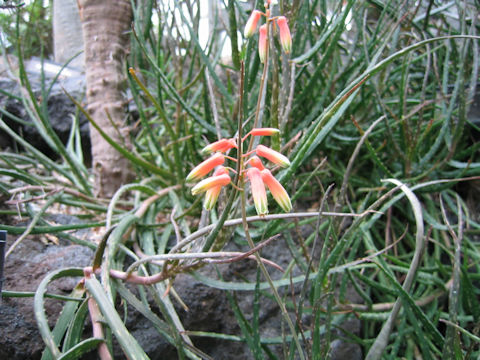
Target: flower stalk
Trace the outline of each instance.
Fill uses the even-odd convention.
[[[246,239],[251,249],[256,249],[250,234],[247,218],[247,200],[246,183],[250,182],[251,193],[257,214],[261,217],[265,217],[268,213],[267,188],[283,211],[288,212],[292,209],[291,200],[286,190],[267,168],[263,164],[260,157],[282,167],[287,167],[291,164],[286,156],[264,145],[254,145],[253,138],[265,136],[278,136],[280,131],[276,128],[264,128],[259,126],[261,105],[265,95],[266,81],[268,72],[271,25],[275,24],[279,27],[280,39],[284,52],[288,54],[291,50],[291,37],[287,22],[285,17],[270,17],[270,0],[265,3],[265,14],[255,9],[247,22],[244,32],[245,39],[251,37],[259,27],[259,46],[258,50],[260,61],[264,64],[255,114],[253,129],[243,137],[243,97],[244,63],[241,61],[241,84],[238,123],[238,138],[221,139],[205,147],[203,152],[207,154],[215,153],[211,157],[194,168],[187,177],[187,181],[197,181],[215,169],[213,175],[201,181],[192,188],[192,194],[206,193],[204,206],[208,211],[214,207],[221,189],[230,184],[233,188],[220,220],[215,226],[214,230],[210,233],[202,250],[206,251],[219,249],[213,242],[224,223],[238,191],[240,191],[242,222]],[[253,251],[263,275],[269,284],[283,316],[292,334],[300,359],[305,358],[293,323],[288,313],[285,305],[277,291],[258,251]],[[236,160],[235,180],[231,182],[229,172],[234,171],[223,163],[229,160]],[[237,159],[232,159],[224,154],[235,147],[237,151]],[[265,23],[257,27],[263,15],[266,19]],[[243,146],[248,139],[248,147]]]

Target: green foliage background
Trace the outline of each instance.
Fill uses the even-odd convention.
[[[327,358],[334,336],[333,329],[350,317],[362,319],[361,335],[344,334],[348,341],[358,343],[369,359],[435,358],[476,359],[479,355],[479,292],[475,285],[479,276],[478,215],[478,119],[468,116],[479,82],[478,2],[474,1],[300,1],[280,1],[275,11],[288,17],[293,36],[293,51],[288,57],[281,53],[278,41],[273,42],[262,115],[263,126],[280,127],[282,134],[270,144],[288,155],[293,165],[277,174],[294,199],[294,210],[309,207],[322,211],[364,214],[350,219],[322,214],[302,221],[311,223],[316,230],[300,243],[292,241],[293,222],[278,221],[275,216],[254,224],[256,241],[281,233],[292,256],[291,265],[277,284],[287,285],[292,268],[301,269],[302,294],[294,301],[287,295],[284,301],[293,318],[307,312],[314,321],[297,329],[304,348],[302,355],[291,343],[291,333],[279,341],[288,357]],[[53,233],[89,247],[97,247],[65,232],[74,226],[49,226],[44,219],[56,203],[83,210],[84,228],[105,226],[102,248],[98,246],[95,264],[102,267],[102,279],[91,278],[71,296],[82,300],[65,302],[65,316],[59,319],[52,336],[45,318],[37,318],[47,347],[44,357],[67,358],[98,346],[98,339],[82,340],[78,332],[86,315],[84,296],[87,290],[97,301],[110,329],[130,358],[146,356],[124,326],[111,301],[118,296],[140,311],[177,350],[180,358],[199,358],[187,337],[178,335],[183,327],[162,284],[147,286],[163,318],[150,311],[143,287],[136,296],[121,282],[108,277],[109,269],[123,269],[127,258],[138,259],[131,246],[134,241],[146,255],[165,254],[171,249],[167,239],[175,234],[174,223],[157,221],[175,211],[175,220],[185,237],[195,233],[202,212],[200,199],[192,198],[183,177],[202,159],[199,149],[220,136],[233,136],[241,120],[248,130],[256,109],[262,70],[256,51],[256,38],[243,42],[240,33],[252,7],[238,1],[218,2],[225,15],[215,17],[216,30],[205,48],[200,43],[199,1],[175,1],[168,3],[145,0],[136,2],[131,46],[129,85],[139,116],[131,152],[124,150],[139,174],[134,184],[125,185],[112,200],[91,198],[91,181],[81,153],[76,122],[68,145],[59,143],[49,127],[45,110],[32,93],[27,96],[30,116],[62,160],[52,161],[24,142],[23,153],[0,152],[0,173],[7,180],[0,184],[2,197],[9,198],[23,185],[31,185],[21,194],[28,200],[21,214],[32,219],[30,227],[0,225],[13,234]],[[232,296],[232,305],[242,332],[232,339],[247,342],[254,358],[276,358],[267,339],[258,331],[258,321],[247,322]],[[257,285],[244,282],[227,284],[218,279],[202,279],[207,285],[235,291],[254,291],[260,307],[267,287],[261,278]],[[53,273],[36,293],[35,306],[41,314],[46,283],[54,277],[78,275],[78,268]],[[244,241],[240,232],[221,231],[214,239],[217,248],[226,241]],[[21,43],[22,56],[38,54],[38,44]],[[353,287],[363,299],[363,304],[350,304],[346,292]],[[226,38],[235,45],[228,59],[222,58],[221,47]],[[240,62],[245,66],[244,93],[239,93]],[[144,274],[161,272],[159,266],[151,264],[140,267]],[[42,199],[39,195],[52,188],[59,189],[55,196]],[[214,225],[221,211],[203,215]],[[28,89],[28,81],[20,63],[20,78]],[[13,17],[5,17],[1,22],[9,29]],[[235,206],[227,217],[240,217]],[[2,119],[0,127],[15,136]],[[179,262],[172,268],[180,272],[185,263]],[[63,175],[60,189],[54,173]],[[226,334],[200,334],[223,339]],[[9,208],[1,211],[11,216],[17,212]],[[146,201],[157,193],[158,201]],[[270,213],[279,211],[271,204]]]

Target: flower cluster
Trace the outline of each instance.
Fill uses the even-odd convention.
[[[261,158],[263,158],[273,163],[282,167],[288,167],[290,163],[287,157],[276,151],[263,145],[257,145],[253,151],[242,155],[243,158],[249,158],[242,162],[249,167],[241,170],[241,176],[246,175],[247,180],[250,181],[252,195],[257,213],[260,215],[264,215],[268,213],[268,208],[266,191],[265,186],[267,187],[275,200],[285,212],[289,212],[292,207],[289,195],[281,184],[263,164]],[[214,169],[213,175],[197,183],[191,190],[192,194],[195,195],[206,192],[204,206],[208,210],[212,209],[216,202],[222,188],[231,183],[230,172],[236,171],[224,165],[226,158],[236,162],[238,160],[227,156],[224,153],[233,148],[238,148],[235,139],[222,139],[205,147],[202,152],[206,154],[212,154],[209,158],[198,165],[187,176],[186,181],[198,181],[209,173]],[[242,142],[249,136],[270,136],[279,133],[279,130],[274,128],[257,128],[252,130],[241,140]]]
[[[262,63],[264,63],[266,58],[268,43],[267,39],[268,37],[268,24],[270,21],[278,26],[280,38],[280,42],[285,53],[291,53],[292,41],[290,30],[285,16],[279,16],[270,18],[268,8],[266,14],[258,10],[254,10],[251,14],[246,24],[244,31],[245,38],[249,38],[256,32],[259,20],[263,16],[267,19],[266,23],[260,26],[259,31],[259,56]]]

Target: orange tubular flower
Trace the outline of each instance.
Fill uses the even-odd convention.
[[[198,165],[187,175],[186,180],[189,181],[194,181],[199,179],[207,174],[217,166],[223,164],[225,159],[224,160],[224,156],[220,153],[216,153],[209,158]]]
[[[287,19],[283,16],[279,16],[276,21],[279,28],[280,36],[280,41],[283,49],[286,54],[290,53],[291,51],[292,44],[292,40],[288,24],[287,23]]]
[[[251,130],[249,134],[253,136],[271,136],[280,133],[280,130],[275,128],[255,128]]]
[[[202,153],[207,154],[209,154],[213,152],[225,152],[233,148],[236,148],[237,146],[234,139],[222,139],[208,145],[202,149]]]
[[[244,31],[244,37],[247,38],[251,37],[255,32],[257,27],[258,22],[262,14],[259,10],[254,10],[251,14],[246,24]]]
[[[262,24],[264,25],[260,26],[259,33],[259,56],[261,63],[264,63],[265,61],[267,50],[267,36],[268,28],[267,24]]]
[[[204,204],[204,208],[207,210],[211,210],[214,206],[216,203],[222,188],[225,185],[217,185],[207,190],[205,196]],[[219,166],[216,171],[215,170],[213,177],[218,176],[226,174],[228,175],[228,171],[225,167],[221,166]]]
[[[278,181],[271,173],[268,169],[264,169],[261,171],[262,181],[266,184],[275,200],[285,212],[289,212],[292,208],[292,205],[288,194],[282,185]]]
[[[221,174],[223,175],[213,176],[209,177],[203,180],[193,187],[191,191],[192,195],[197,195],[197,194],[205,192],[211,189],[219,186],[221,187],[229,184],[231,180],[229,175],[227,174]]]
[[[262,216],[263,215],[268,214],[268,209],[267,198],[265,188],[260,171],[257,167],[252,167],[247,170],[247,175],[250,181],[252,194],[256,210],[258,215]]]
[[[256,156],[252,156],[248,161],[249,164],[253,167],[255,167],[261,171],[264,169],[265,169],[261,160]]]
[[[258,145],[255,150],[257,155],[263,157],[276,164],[281,166],[282,167],[286,167],[290,166],[290,162],[287,157],[274,150],[262,145]]]

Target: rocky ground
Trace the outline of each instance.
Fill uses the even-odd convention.
[[[25,239],[6,260],[4,289],[12,291],[35,291],[41,280],[50,272],[59,268],[88,266],[92,262],[93,251],[86,247],[72,244],[60,239],[57,245],[37,235]],[[180,275],[175,280],[174,287],[188,308],[188,312],[177,304],[177,310],[186,330],[204,331],[236,335],[242,335],[225,292],[205,285],[189,275]],[[33,298],[4,298],[0,310],[0,358],[13,360],[28,359],[39,359],[44,348],[35,320],[33,309]],[[159,335],[150,323],[131,308],[127,320],[127,327],[152,359],[177,359],[174,348]],[[254,359],[245,343],[201,337],[191,337],[196,346],[214,359],[231,359],[245,360]],[[264,295],[260,300],[259,322],[263,337],[282,336],[282,323],[278,308],[275,302]],[[219,266],[222,277],[227,281],[239,281],[246,278],[255,282],[257,271],[256,263],[251,260],[243,260],[236,263]],[[340,338],[332,343],[332,359],[342,360],[347,359],[351,360],[362,359],[361,349],[358,345],[345,342]],[[283,240],[279,239],[269,245],[263,255],[285,268],[291,258]],[[251,321],[254,296],[253,291],[242,291],[234,295],[247,320]],[[75,285],[76,279],[54,281],[47,291],[67,296]],[[52,328],[62,307],[62,301],[47,299],[45,309]],[[361,325],[359,320],[350,320],[343,325],[348,332],[359,334]],[[216,278],[215,274],[216,270],[210,265],[200,271],[205,276]],[[69,222],[78,221],[75,217],[63,215],[55,221]],[[283,359],[283,350],[281,346],[271,347],[279,357]],[[358,297],[352,291],[351,302],[359,302]],[[271,270],[272,276],[277,278],[281,275],[277,270]],[[8,235],[8,247],[16,238]],[[239,250],[236,244],[229,244],[230,250]],[[123,354],[117,349],[116,358],[123,358]],[[97,354],[91,353],[89,358],[95,359]],[[87,334],[90,327],[87,323],[85,327]],[[305,317],[303,321],[308,324],[309,318]]]

